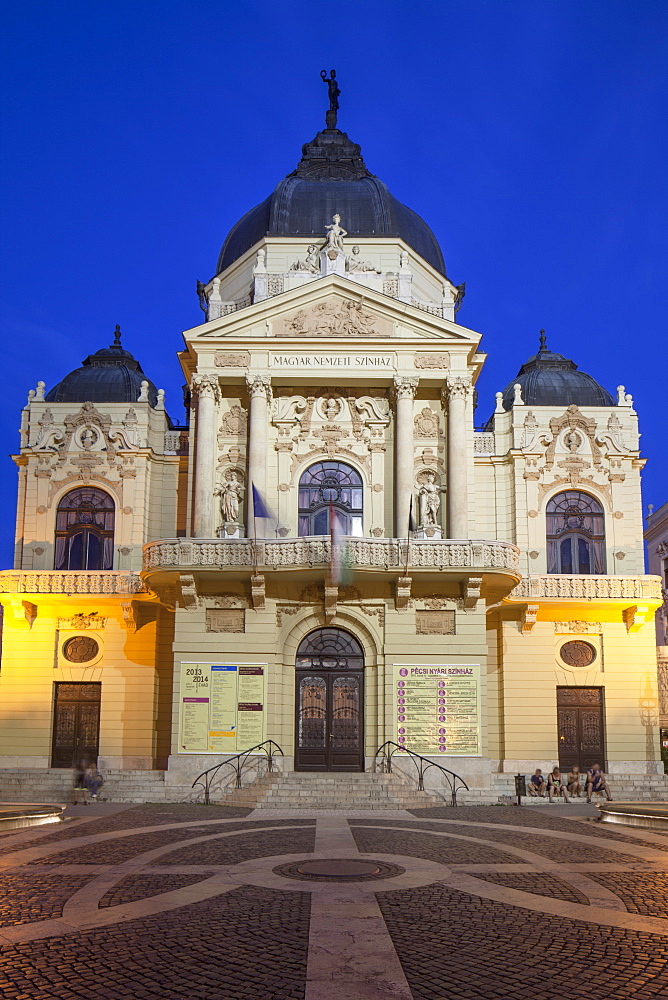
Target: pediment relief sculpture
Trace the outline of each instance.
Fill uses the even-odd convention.
[[[276,331],[276,336],[343,337],[383,337],[391,335],[391,325],[388,321],[376,316],[364,309],[360,302],[339,299],[322,303],[307,309],[301,309],[283,320],[282,328]]]

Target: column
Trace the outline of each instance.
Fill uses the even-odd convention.
[[[192,377],[191,390],[197,401],[195,457],[195,482],[193,516],[193,537],[212,538],[214,533],[214,500],[216,453],[216,422],[217,404],[220,398],[220,391],[217,376],[197,374]]]
[[[448,537],[456,539],[468,539],[468,476],[467,399],[470,389],[469,379],[453,377],[448,379],[442,394],[443,401],[447,407],[447,483]]]
[[[250,400],[249,429],[247,463],[247,537],[253,537],[253,515],[252,484],[264,496],[266,492],[267,444],[269,414],[269,405],[271,398],[271,381],[269,375],[255,374],[247,374],[246,379]]]
[[[395,417],[395,537],[406,538],[408,533],[408,524],[410,501],[414,488],[414,425],[413,404],[419,381],[418,377],[404,376],[394,376]]]

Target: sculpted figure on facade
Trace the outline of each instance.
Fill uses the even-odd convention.
[[[360,246],[353,246],[351,254],[347,259],[347,270],[353,272],[365,272],[382,273],[371,263],[360,258]]]
[[[436,484],[436,477],[433,471],[427,470],[424,475],[422,484],[418,491],[418,495],[420,526],[423,527],[430,525],[434,526],[438,524],[438,517],[441,503],[440,494],[441,490],[440,486]]]
[[[343,238],[349,234],[340,225],[341,218],[339,214],[334,214],[332,224],[325,227],[326,231],[326,248],[331,248],[343,252]]]
[[[321,303],[308,312],[300,309],[287,324],[286,331],[287,335],[298,334],[313,336],[379,336],[374,316],[363,309],[361,303],[350,300]]]
[[[291,266],[290,270],[300,271],[304,271],[315,274],[320,272],[319,252],[315,244],[308,245],[306,258],[295,262]]]
[[[225,523],[238,523],[240,502],[243,492],[243,485],[237,473],[233,471],[227,481],[216,489],[215,495],[220,496],[220,506],[221,514]]]

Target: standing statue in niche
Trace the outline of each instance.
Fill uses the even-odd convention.
[[[331,69],[329,79],[326,71],[322,70],[320,75],[322,80],[328,85],[328,94],[330,105],[329,109],[326,113],[326,123],[327,129],[336,129],[337,123],[337,113],[339,109],[338,97],[341,93],[336,80],[336,71]]]
[[[341,220],[340,215],[336,214],[333,217],[333,224],[325,227],[327,231],[326,240],[326,247],[335,249],[343,253],[343,238],[349,234],[339,224]]]
[[[435,474],[431,471],[427,471],[424,476],[424,480],[418,492],[419,506],[420,527],[425,527],[431,525],[436,526],[438,523],[438,517],[441,501],[440,497],[441,489],[435,482]]]
[[[238,523],[239,517],[239,507],[243,486],[236,473],[232,473],[230,479],[224,484],[216,489],[214,494],[221,497],[220,506],[222,516],[225,523]]]

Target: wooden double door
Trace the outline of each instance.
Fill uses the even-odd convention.
[[[578,765],[582,772],[591,767],[593,763],[598,763],[605,769],[604,696],[604,687],[567,687],[557,687],[557,702],[559,757],[559,768],[565,772]]]
[[[61,682],[55,684],[53,740],[52,745],[52,767],[72,767],[84,761],[91,763],[97,762],[99,746],[101,683],[77,683]]]
[[[322,628],[307,636],[299,646],[296,661],[296,734],[295,769],[301,771],[360,771],[364,769],[364,689],[363,652],[356,639],[344,630],[335,628]]]

